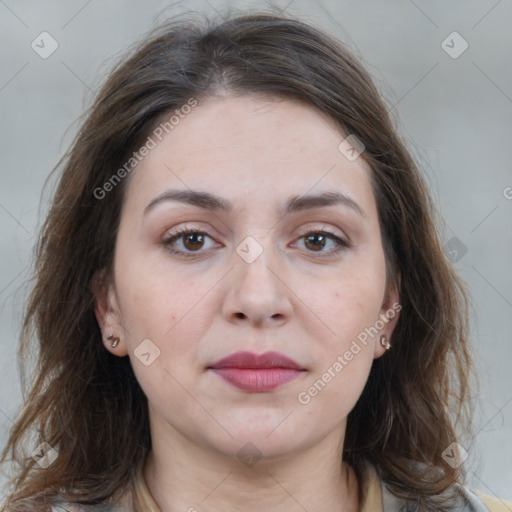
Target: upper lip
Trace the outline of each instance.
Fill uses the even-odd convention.
[[[246,351],[238,351],[215,362],[208,367],[217,369],[226,368],[266,369],[281,368],[300,370],[304,369],[300,364],[281,353],[272,351],[259,354]]]

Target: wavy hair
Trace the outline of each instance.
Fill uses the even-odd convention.
[[[115,66],[92,103],[68,152],[57,165],[59,181],[37,242],[33,281],[21,331],[18,358],[23,370],[29,353],[38,353],[28,392],[22,376],[24,402],[11,429],[1,460],[16,465],[3,511],[48,511],[50,500],[57,495],[74,503],[97,504],[113,500],[132,488],[137,471],[143,466],[151,448],[147,400],[135,377],[128,357],[118,358],[105,350],[94,311],[93,281],[100,271],[110,276],[126,178],[113,186],[106,199],[98,198],[98,190],[133,156],[161,119],[194,98],[200,101],[221,94],[250,94],[297,99],[332,118],[343,134],[354,134],[366,146],[362,156],[371,169],[371,181],[377,205],[388,279],[398,284],[402,310],[392,337],[393,349],[374,362],[361,398],[348,416],[343,459],[357,468],[363,460],[375,465],[384,481],[396,496],[408,498],[422,510],[441,510],[447,506],[453,484],[464,479],[463,469],[446,464],[441,454],[462,432],[470,433],[470,389],[472,369],[468,332],[468,291],[443,252],[438,231],[438,215],[421,172],[399,134],[392,117],[368,72],[344,45],[319,28],[293,17],[263,12],[232,16],[219,23],[207,18],[170,21],[149,34]],[[57,449],[58,458],[43,470],[29,454],[42,441]]]

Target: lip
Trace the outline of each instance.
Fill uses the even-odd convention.
[[[208,368],[232,385],[245,391],[254,392],[264,392],[271,391],[282,385],[299,377],[302,373],[306,371],[299,363],[278,352],[268,352],[261,354],[257,354],[245,351],[234,353],[217,361],[210,366]]]
[[[266,352],[262,354],[258,354],[247,351],[238,351],[213,363],[209,368],[219,369],[224,368],[253,369],[270,369],[281,368],[299,370],[303,370],[300,364],[281,353],[277,352]]]

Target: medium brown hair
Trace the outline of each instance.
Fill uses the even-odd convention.
[[[445,464],[441,453],[456,439],[455,426],[458,419],[469,433],[468,396],[471,364],[468,341],[468,294],[442,250],[436,226],[437,215],[422,175],[398,134],[387,108],[368,73],[342,44],[316,27],[295,18],[262,13],[231,17],[223,22],[187,20],[173,21],[150,34],[114,69],[99,92],[70,149],[55,169],[61,169],[59,183],[38,240],[33,287],[25,313],[18,356],[22,366],[31,350],[39,354],[29,392],[13,426],[1,459],[18,463],[4,511],[48,510],[48,501],[57,494],[72,503],[97,504],[120,495],[131,486],[151,447],[147,400],[136,379],[128,357],[118,358],[104,348],[94,310],[93,279],[101,270],[110,275],[126,179],[117,183],[103,200],[94,195],[138,149],[164,115],[177,110],[191,98],[201,101],[222,91],[234,94],[258,94],[297,99],[329,116],[344,135],[353,134],[366,146],[362,157],[370,167],[389,279],[398,284],[402,310],[392,337],[393,349],[374,362],[363,393],[348,417],[343,458],[356,468],[363,459],[374,464],[394,494],[408,498],[423,510],[441,510],[448,502],[447,488],[463,479],[462,469]],[[41,469],[29,454],[39,442],[47,442],[58,451],[58,457],[47,469]],[[22,446],[31,433],[37,433],[26,453]]]

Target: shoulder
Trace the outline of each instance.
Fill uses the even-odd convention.
[[[477,491],[471,490],[464,486],[457,486],[457,497],[456,501],[449,510],[449,512],[512,512],[512,502],[505,501],[487,495]],[[385,485],[382,485],[382,499],[384,512],[406,512],[415,510],[411,504],[405,500],[396,497],[389,491]]]
[[[502,500],[496,497],[490,496],[482,493],[478,491],[473,491],[473,494],[484,503],[488,511],[493,512],[512,512],[512,501],[508,501]]]
[[[370,508],[363,508],[364,512],[372,510],[377,510],[387,512],[411,512],[417,510],[417,505],[406,499],[398,497],[390,491],[387,485],[381,478],[380,473],[376,467],[369,463],[365,463],[363,483],[364,503],[368,502],[374,505]],[[466,486],[457,484],[448,490],[447,495],[456,496],[449,507],[445,509],[448,512],[512,512],[512,502],[502,500],[496,497],[492,497],[477,490],[471,490]],[[367,494],[371,494],[372,500],[369,500]]]
[[[132,496],[130,491],[125,491],[120,495],[109,498],[99,504],[89,505],[68,501],[61,495],[54,496],[51,501],[51,512],[133,512]]]

